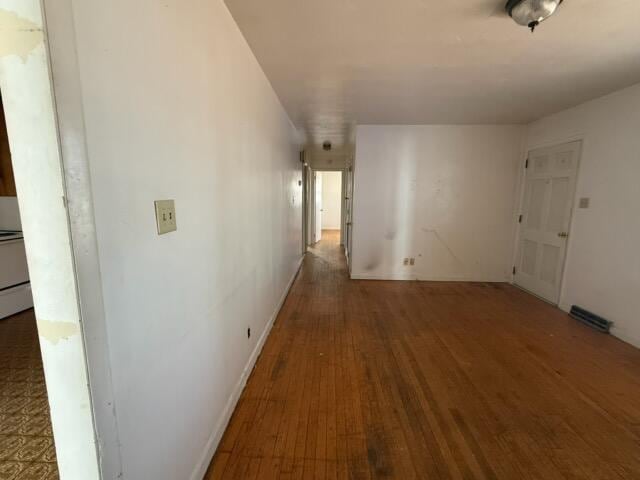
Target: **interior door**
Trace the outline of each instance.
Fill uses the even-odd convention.
[[[315,190],[314,201],[315,207],[314,216],[315,222],[314,234],[315,242],[321,241],[322,235],[322,211],[323,213],[322,204],[322,174],[318,172],[314,172],[315,182]]]
[[[573,207],[577,172],[582,142],[573,142],[565,144],[536,150],[529,153],[525,178],[525,192],[522,215],[520,219],[518,260],[515,275],[516,284],[554,304],[558,303]]]

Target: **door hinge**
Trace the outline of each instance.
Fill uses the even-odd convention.
[[[523,217],[523,215],[519,215],[518,223],[522,223]]]
[[[525,169],[528,169],[529,163],[529,159],[527,158],[525,162]]]
[[[515,276],[516,272],[516,268],[514,265],[513,269],[513,273]]]

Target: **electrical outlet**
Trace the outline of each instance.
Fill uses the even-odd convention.
[[[155,200],[155,209],[158,235],[165,234],[177,230],[177,227],[174,200]]]
[[[580,198],[579,203],[579,208],[582,209],[588,209],[590,206],[590,198],[586,197],[584,198]]]
[[[409,262],[410,266],[414,266],[415,264],[415,258],[410,258]]]

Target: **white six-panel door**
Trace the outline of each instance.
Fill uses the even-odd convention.
[[[520,219],[519,240],[515,278],[515,284],[555,304],[559,302],[559,297],[574,199],[577,171],[582,143],[578,141],[551,147],[530,151],[525,178],[525,189],[522,215]]]

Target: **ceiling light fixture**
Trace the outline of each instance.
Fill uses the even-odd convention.
[[[533,32],[540,23],[550,17],[564,0],[508,0],[505,8],[507,12],[518,24],[529,27]]]

